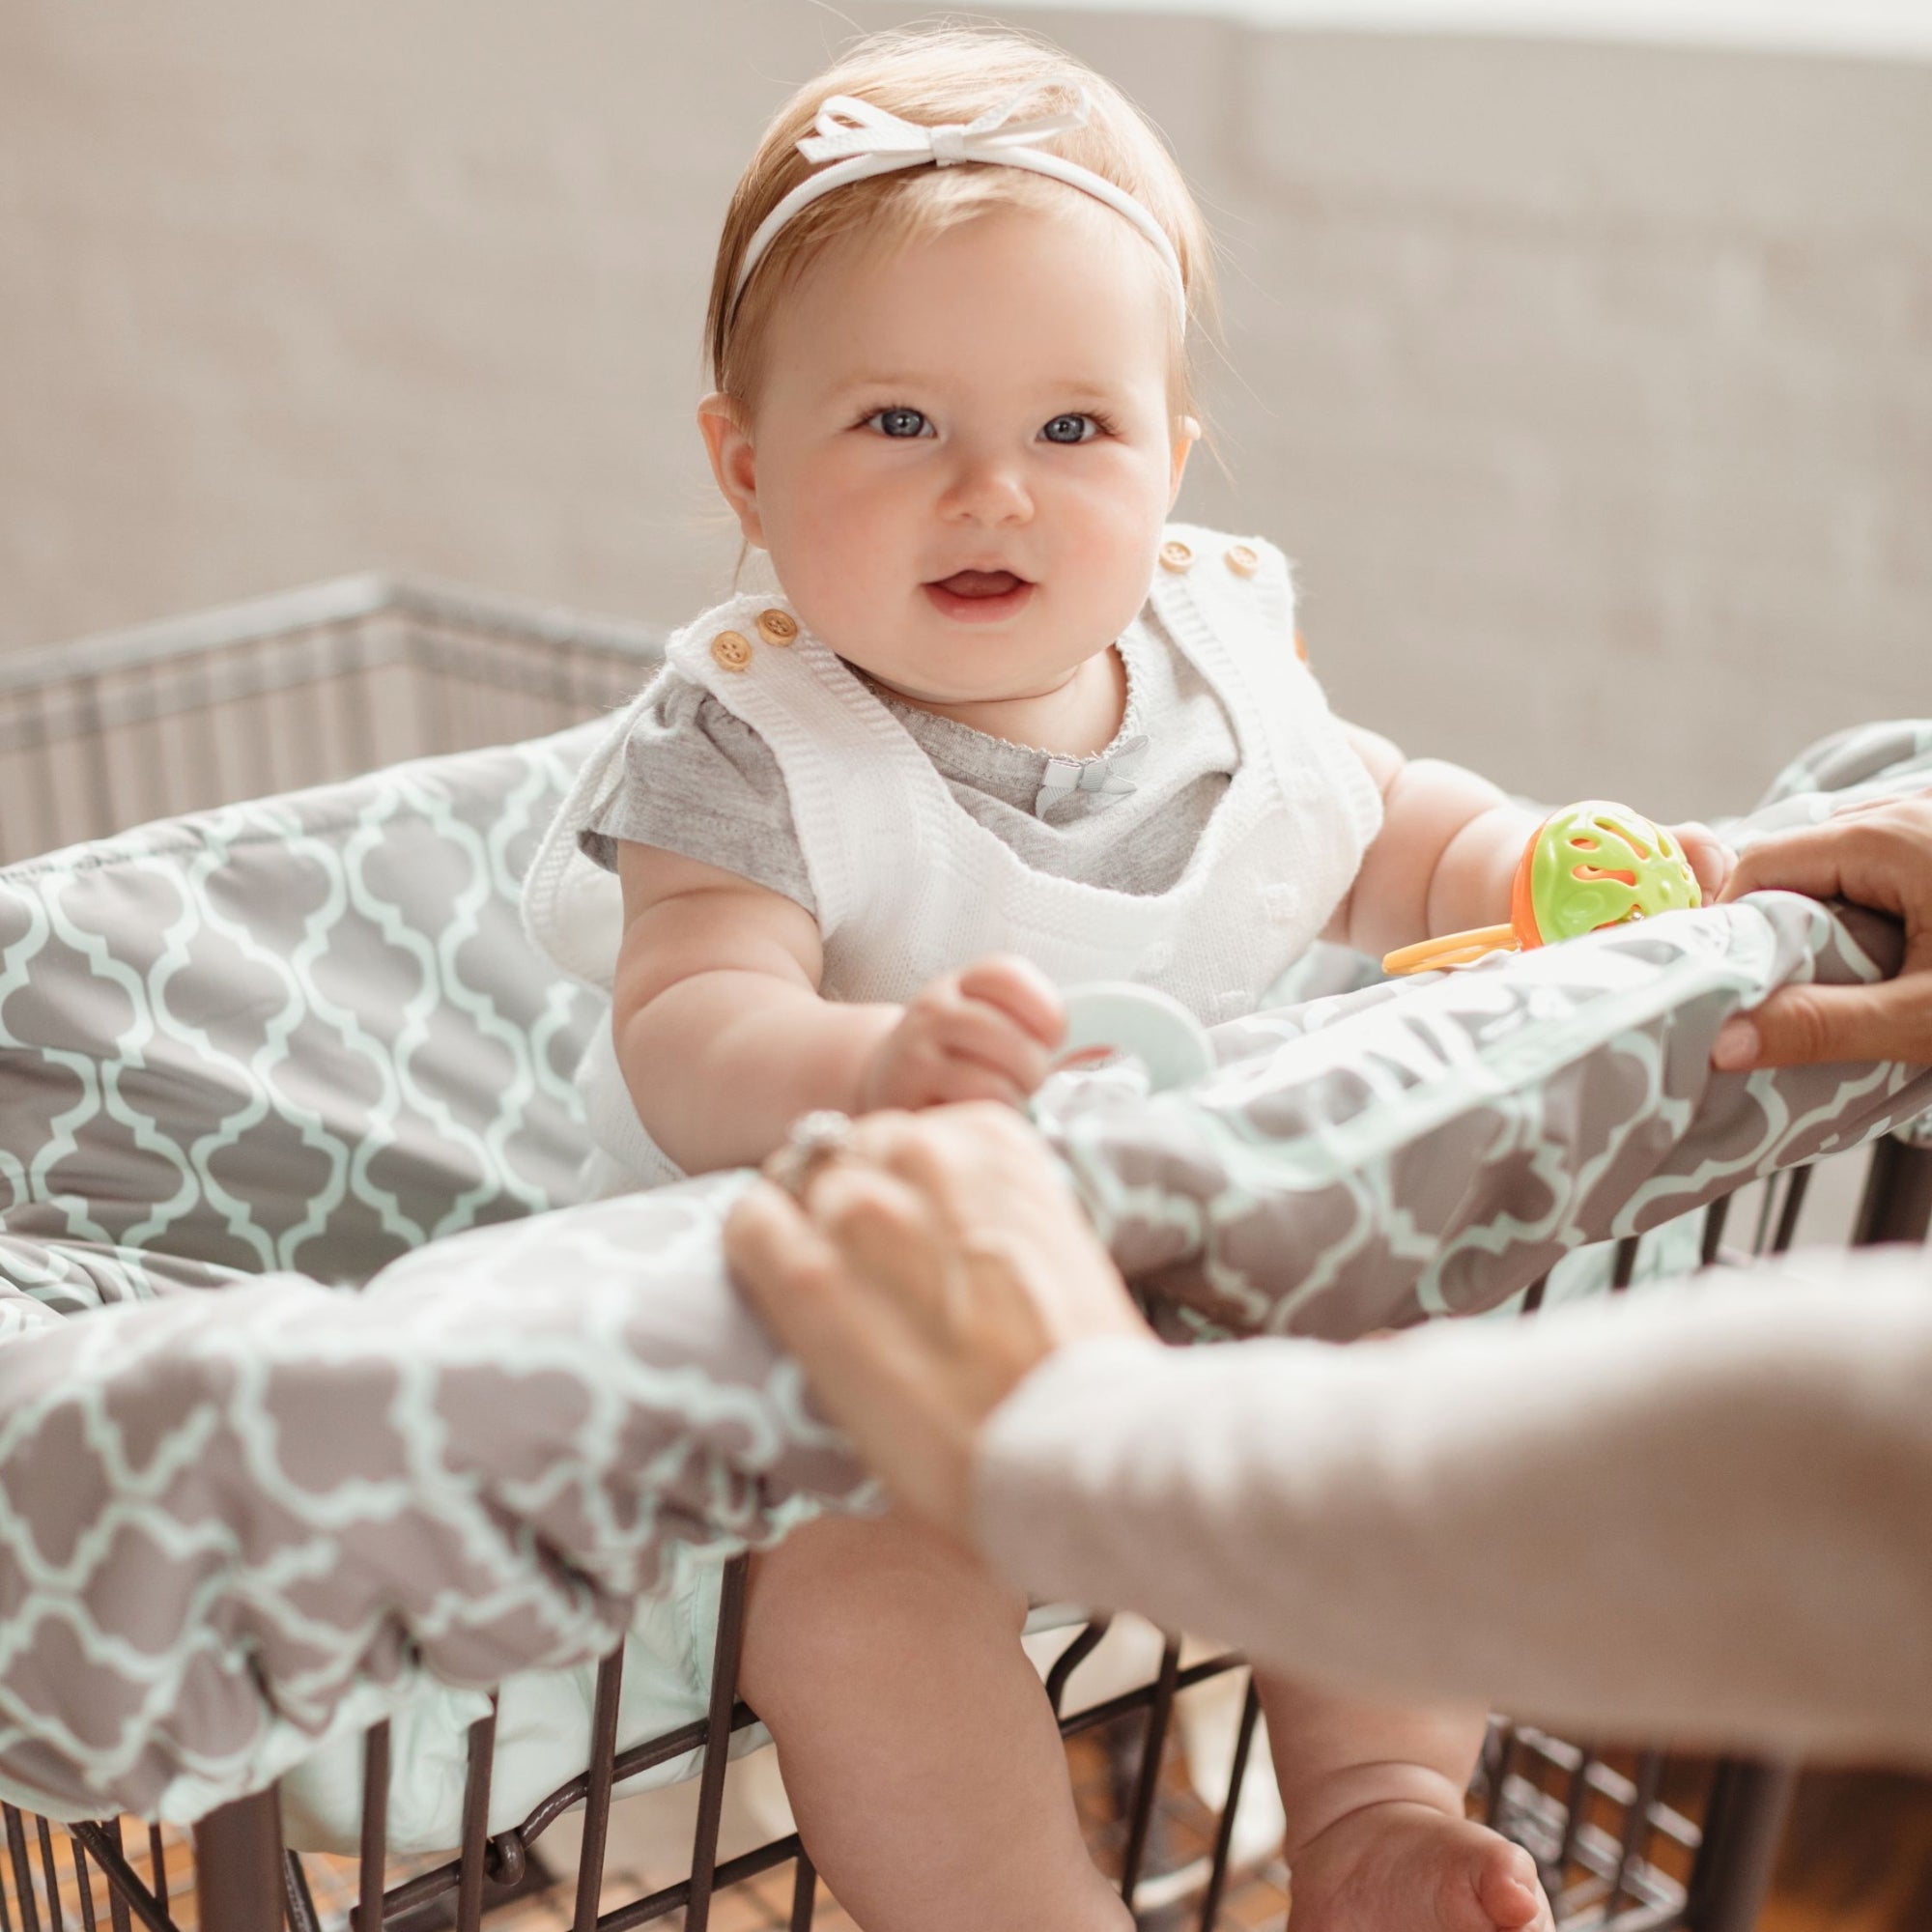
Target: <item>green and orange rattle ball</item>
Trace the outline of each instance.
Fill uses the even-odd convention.
[[[1703,893],[1678,839],[1644,816],[1616,803],[1591,799],[1551,812],[1529,838],[1513,878],[1510,923],[1439,937],[1388,953],[1381,963],[1386,974],[1401,975],[1470,965],[1495,952],[1528,950],[1585,933],[1701,905]]]

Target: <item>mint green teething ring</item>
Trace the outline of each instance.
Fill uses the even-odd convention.
[[[1116,1052],[1137,1059],[1146,1069],[1151,1091],[1160,1092],[1191,1083],[1212,1070],[1217,1061],[1205,1028],[1180,1002],[1158,990],[1129,982],[1094,982],[1069,989],[1065,995],[1067,1029],[1059,1061],[1061,1066]]]

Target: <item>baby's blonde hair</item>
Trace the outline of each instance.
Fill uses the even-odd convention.
[[[1050,151],[1109,180],[1143,204],[1171,241],[1180,266],[1187,314],[1175,317],[1175,409],[1191,411],[1186,328],[1212,305],[1211,266],[1206,225],[1173,157],[1151,126],[1117,89],[1068,54],[1012,30],[945,26],[892,31],[867,37],[790,99],[774,116],[733,193],[721,237],[707,317],[707,348],[713,387],[749,408],[755,403],[763,348],[781,294],[835,239],[860,231],[880,247],[900,246],[997,207],[1064,208],[1064,196],[1080,191],[1017,168],[982,165],[913,168],[858,181],[812,201],[780,231],[734,303],[733,296],[748,242],[774,207],[814,169],[796,150],[828,97],[846,94],[923,125],[969,122],[1026,88],[1039,89],[1027,114],[1065,111],[1083,91],[1089,107],[1086,125],[1049,139]]]

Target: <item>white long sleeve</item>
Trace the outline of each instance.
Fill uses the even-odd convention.
[[[1838,1252],[1645,1297],[1560,1310],[1527,1322],[1447,1324],[1354,1348],[1264,1341],[1184,1351],[1113,1340],[1071,1348],[1037,1370],[995,1415],[981,1445],[977,1495],[982,1543],[1015,1580],[1058,1598],[1138,1610],[1308,1678],[1401,1697],[1475,1700],[1602,1737],[1649,1738],[1932,1762],[1932,1267],[1921,1253],[1896,1250],[1853,1258]]]

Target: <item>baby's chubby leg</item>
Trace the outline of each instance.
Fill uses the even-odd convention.
[[[836,1895],[866,1932],[1129,1932],[1131,1918],[1087,1857],[1075,1816],[1061,1740],[1037,1677],[1019,1643],[1025,1599],[957,1548],[909,1520],[830,1517],[806,1526],[753,1565],[741,1678],[746,1697],[776,1737],[785,1785],[806,1845]]]
[[[1463,1794],[1481,1747],[1486,1722],[1480,1713],[1391,1709],[1362,1704],[1257,1673],[1288,1824],[1286,1846],[1293,1893],[1289,1932],[1548,1932],[1553,1921],[1532,1861],[1524,1851],[1464,1816]]]

